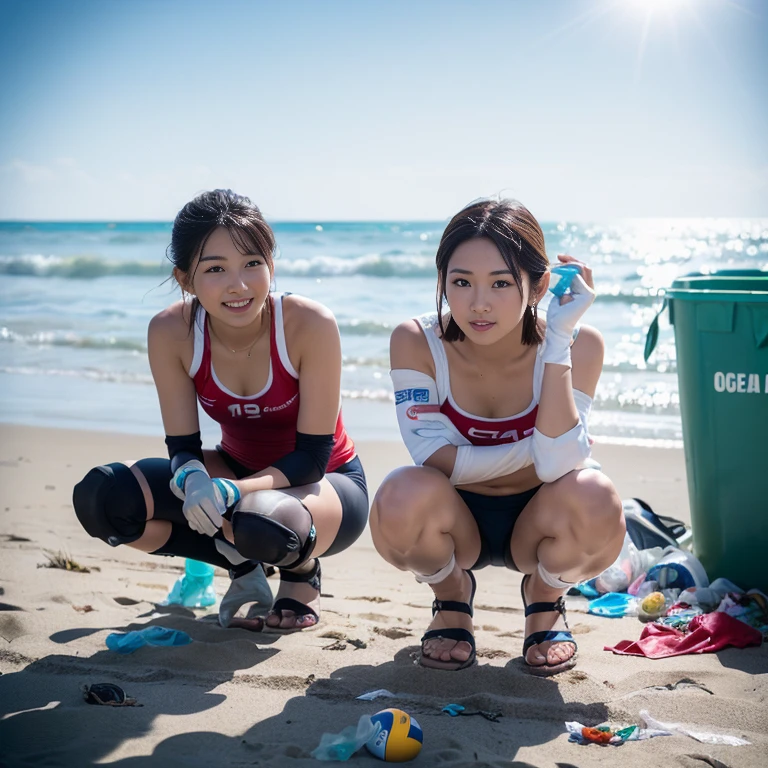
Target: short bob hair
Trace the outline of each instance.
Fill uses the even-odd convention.
[[[457,247],[466,241],[477,238],[488,238],[496,245],[522,296],[523,292],[521,272],[525,272],[529,278],[531,292],[535,292],[549,268],[542,229],[528,209],[517,201],[506,199],[498,200],[484,199],[470,204],[453,217],[443,233],[436,255],[438,278],[436,299],[439,323],[443,338],[448,342],[463,341],[465,336],[452,316],[445,327],[442,311],[446,295],[447,273],[450,260]],[[534,304],[527,307],[523,320],[522,341],[525,345],[539,344],[544,339],[538,325],[537,308]]]

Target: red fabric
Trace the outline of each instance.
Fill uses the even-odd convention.
[[[715,612],[697,616],[692,619],[686,634],[679,630],[656,623],[646,625],[638,641],[622,640],[614,647],[605,646],[604,650],[612,651],[617,654],[643,656],[654,659],[689,654],[715,652],[730,646],[741,648],[762,645],[762,636],[760,632],[741,621],[722,612]]]

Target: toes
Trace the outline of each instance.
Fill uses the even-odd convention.
[[[569,643],[558,643],[552,646],[551,646],[547,653],[547,658],[550,664],[558,664],[568,660],[575,654],[575,649],[573,645]]]
[[[267,616],[266,621],[267,627],[283,629],[307,628],[313,626],[317,623],[316,617],[311,614],[297,615],[291,612],[285,611],[280,615],[275,613],[271,613]]]
[[[526,661],[533,666],[540,666],[545,664],[554,665],[560,664],[569,660],[575,653],[575,647],[570,643],[558,642],[560,643],[550,644],[545,647],[541,644],[531,648],[526,656]]]
[[[468,643],[460,641],[449,647],[444,647],[437,641],[433,642],[427,641],[424,645],[422,653],[432,659],[446,662],[455,661],[466,661],[469,657],[471,653],[471,648]]]

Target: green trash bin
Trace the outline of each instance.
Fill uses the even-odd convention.
[[[665,296],[675,334],[680,405],[692,527],[694,552],[711,578],[726,577],[745,589],[756,588],[768,593],[768,337],[768,272],[749,270],[693,274],[676,279]],[[658,332],[658,316],[649,328],[645,358],[652,352]]]

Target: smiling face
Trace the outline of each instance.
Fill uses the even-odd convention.
[[[522,297],[513,275],[493,241],[483,236],[464,241],[454,251],[448,264],[445,294],[454,320],[469,341],[482,345],[493,344],[520,327],[527,307],[536,296],[530,296],[530,287],[528,275],[521,271],[521,281]]]
[[[234,327],[246,327],[257,319],[265,303],[269,290],[272,276],[267,259],[252,248],[243,247],[248,242],[244,237],[238,247],[225,227],[217,227],[205,241],[202,252],[195,259],[188,273],[179,272],[176,277],[185,289],[195,294],[203,307],[210,316]]]

